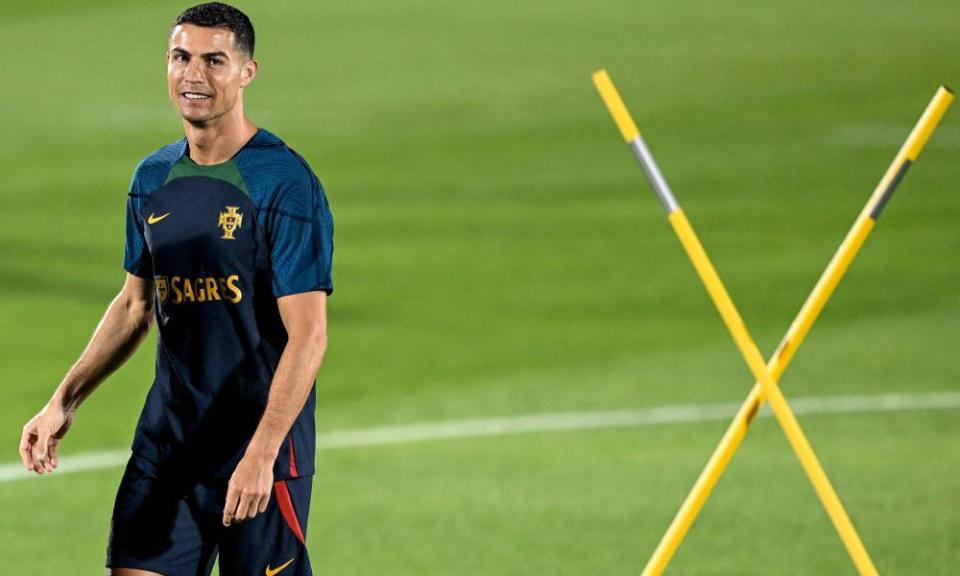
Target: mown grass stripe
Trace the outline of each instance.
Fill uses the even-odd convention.
[[[633,410],[551,413],[495,418],[480,418],[327,432],[317,435],[317,450],[333,450],[396,445],[443,440],[503,436],[530,433],[578,430],[640,427],[725,420],[732,418],[739,406],[737,402],[698,405],[673,405]],[[935,392],[931,393],[797,398],[791,401],[791,406],[797,415],[814,415],[960,409],[960,392]],[[129,456],[129,450],[87,452],[61,457],[60,466],[52,477],[123,466]],[[24,470],[20,463],[0,464],[0,483],[25,479],[34,475]],[[769,409],[764,408],[758,416],[770,417]]]

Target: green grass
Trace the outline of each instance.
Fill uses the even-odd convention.
[[[740,400],[752,380],[589,81],[593,69],[607,66],[761,347],[771,351],[939,83],[957,85],[960,15],[952,2],[643,2],[414,2],[315,3],[303,1],[245,6],[257,27],[261,73],[246,97],[249,114],[305,155],[326,186],[336,220],[335,295],[330,301],[331,345],[319,384],[320,431],[444,419]],[[12,462],[21,425],[39,408],[79,352],[120,282],[125,191],[137,160],[182,133],[162,83],[166,25],[183,5],[12,1],[0,23],[0,106],[2,181],[0,188],[0,433]],[[320,454],[309,542],[318,574],[637,574],[723,430],[723,422],[631,430],[555,433],[328,452]],[[960,377],[959,250],[960,116],[953,110],[910,173],[782,383],[789,397],[957,390]],[[882,574],[952,574],[960,562],[956,412],[806,416],[802,420]],[[759,422],[674,561],[675,574],[853,574],[853,569],[773,420]],[[42,573],[97,573],[101,565],[118,469],[0,485],[0,559]],[[152,340],[82,408],[65,452],[128,447],[153,366]]]

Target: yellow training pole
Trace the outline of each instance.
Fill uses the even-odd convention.
[[[862,574],[872,574],[876,572],[852,525],[787,404],[752,340],[726,291],[685,216],[680,209],[608,76],[603,70],[594,75],[594,81],[616,121],[625,139],[633,149],[659,197],[676,232],[756,378],[763,392],[770,397],[775,413],[857,566]],[[874,207],[873,218],[878,215],[895,184],[894,183]],[[785,356],[788,346],[783,346],[778,357]],[[652,570],[662,571],[662,567],[648,566]]]
[[[940,87],[903,145],[809,296],[767,365],[772,377],[776,380],[780,378],[868,236],[881,212],[908,168],[918,157],[930,135],[940,121],[953,99],[953,93],[945,87]],[[663,572],[742,441],[750,424],[764,402],[761,385],[757,382],[736,415],[645,567],[642,576],[659,576]]]
[[[845,511],[787,403],[767,368],[761,355],[700,242],[661,173],[606,72],[602,70],[594,74],[594,82],[625,139],[632,138],[628,141],[666,212],[670,222],[734,340],[772,407],[775,415],[861,574],[876,574],[876,570]]]

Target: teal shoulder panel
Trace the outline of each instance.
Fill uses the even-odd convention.
[[[211,165],[200,165],[192,161],[186,153],[173,166],[166,179],[165,184],[179,178],[199,176],[221,180],[234,185],[249,197],[250,192],[236,164],[233,159],[221,164]]]

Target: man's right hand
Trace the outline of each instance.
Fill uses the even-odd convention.
[[[153,280],[127,273],[123,288],[111,303],[81,356],[72,366],[45,407],[24,426],[19,449],[21,459],[26,469],[42,474],[52,471],[58,467],[57,446],[72,424],[76,409],[94,390],[103,381],[129,358],[148,334],[153,317],[153,300],[155,288]]]
[[[39,474],[53,471],[58,465],[57,446],[72,424],[74,413],[65,409],[56,402],[52,402],[47,405],[23,427],[19,451],[22,462],[28,471],[32,470]]]

